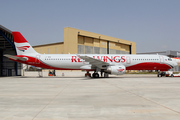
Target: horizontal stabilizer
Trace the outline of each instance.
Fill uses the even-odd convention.
[[[17,57],[17,56],[5,54],[4,56],[10,58],[14,60],[18,60],[25,61],[27,60],[27,58]]]

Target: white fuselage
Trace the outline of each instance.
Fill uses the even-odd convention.
[[[142,68],[146,70],[146,68],[143,66],[150,66],[154,65],[154,70],[161,69],[166,69],[166,68],[168,65],[170,69],[171,68],[177,65],[177,63],[173,61],[173,60],[166,56],[158,55],[137,55],[119,54],[109,54],[111,55],[105,54],[79,54],[82,56],[86,56],[97,59],[101,61],[109,63],[110,66],[114,66],[123,65],[128,69],[138,70],[142,69]],[[55,54],[40,54],[31,57],[35,57],[37,59],[36,62],[35,66],[42,63],[48,66],[49,66],[60,69],[80,69],[84,68],[82,66],[86,66],[88,67],[84,67],[88,69],[93,69],[93,66],[88,62],[78,57],[78,55],[74,54],[59,54],[61,55]],[[158,66],[160,67],[164,66],[162,65],[165,65],[165,68],[157,68]],[[148,71],[150,69],[148,68],[147,68]],[[135,66],[135,68],[132,67]],[[151,69],[153,69],[152,66]],[[89,65],[89,67],[87,66]]]

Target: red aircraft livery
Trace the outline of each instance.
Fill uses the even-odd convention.
[[[21,47],[17,47],[17,49],[24,52],[26,49],[27,51],[27,48],[31,47],[29,46],[23,46]]]
[[[101,75],[104,75],[104,77],[108,77],[109,74],[120,75],[125,74],[126,69],[127,70],[158,70],[165,71],[169,69],[173,68],[179,64],[180,64],[180,62],[179,58],[175,59],[173,59],[169,57],[161,55],[141,55],[119,54],[109,54],[111,55],[105,54],[56,54],[41,54],[37,53],[27,41],[21,34],[20,32],[12,32],[13,37],[16,48],[17,55],[3,55],[14,61],[34,66],[48,69],[67,70],[83,70],[87,71],[86,75],[84,76],[90,76],[92,75],[88,72],[90,71],[94,71],[94,72],[91,77],[97,78],[99,77],[99,73],[97,72],[101,72]]]
[[[124,63],[125,61],[125,56],[93,56],[94,59],[96,59],[106,62],[112,62],[121,63],[119,62]],[[80,58],[76,56],[72,56],[72,62],[83,62],[83,59]]]

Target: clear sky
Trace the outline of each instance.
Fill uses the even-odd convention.
[[[9,29],[13,31],[20,31],[23,35],[29,42],[32,45],[37,45],[58,42],[63,42],[63,27],[71,27],[87,31],[105,35],[123,39],[131,41],[136,42],[137,46],[137,52],[149,52],[171,50],[180,51],[180,0],[1,0],[0,3],[0,24]]]

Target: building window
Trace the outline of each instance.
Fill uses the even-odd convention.
[[[107,48],[100,48],[100,54],[107,54]]]
[[[109,49],[109,54],[116,54],[116,50],[112,49]]]
[[[89,46],[85,46],[85,54],[93,54],[93,47]]]
[[[100,48],[98,47],[94,47],[94,54],[100,54]]]
[[[84,54],[84,45],[78,45],[78,54]]]

